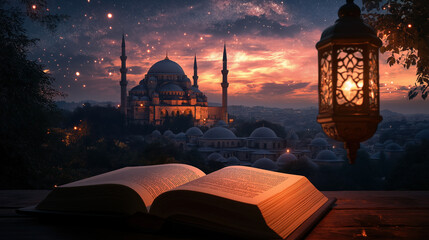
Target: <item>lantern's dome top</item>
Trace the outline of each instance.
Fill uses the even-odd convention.
[[[347,17],[351,17],[360,18],[361,14],[360,8],[355,4],[354,4],[353,0],[347,0],[347,3],[340,8],[338,12],[339,19],[340,18]]]
[[[338,12],[339,19],[334,24],[323,31],[320,41],[316,45],[316,49],[322,47],[329,43],[340,44],[347,44],[351,43],[355,44],[360,42],[365,43],[371,43],[379,48],[382,44],[381,40],[377,36],[376,31],[369,25],[364,22],[361,18],[361,12],[358,6],[354,4],[352,0],[347,0],[347,3],[340,8]]]

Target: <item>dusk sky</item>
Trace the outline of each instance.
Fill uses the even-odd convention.
[[[221,75],[223,42],[227,45],[229,76],[230,85],[228,91],[230,105],[260,106],[290,108],[317,106],[317,52],[315,45],[324,29],[333,24],[337,18],[337,10],[347,1],[321,0],[298,0],[284,1],[264,0],[242,1],[210,0],[193,1],[171,0],[146,1],[142,0],[92,0],[60,1],[47,1],[50,13],[66,14],[71,17],[59,26],[56,32],[52,33],[36,24],[27,23],[29,35],[40,39],[36,47],[31,50],[30,57],[39,61],[56,80],[54,86],[68,96],[57,100],[74,101],[91,100],[120,102],[120,71],[121,35],[125,32],[128,75],[128,90],[135,86],[143,78],[150,66],[164,58],[167,51],[170,59],[181,65],[188,77],[192,79],[194,53],[198,62],[199,88],[207,95],[209,103],[221,103]],[[386,63],[387,53],[380,57],[381,108],[406,113],[429,113],[429,100],[422,101],[420,96],[410,102],[407,98],[408,87],[415,85],[415,67],[407,70],[398,65],[390,68]],[[361,5],[361,0],[356,0],[357,5]]]

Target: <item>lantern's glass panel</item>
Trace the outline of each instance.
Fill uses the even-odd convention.
[[[363,104],[363,85],[364,80],[363,76],[364,70],[363,49],[358,47],[344,47],[337,50],[337,89],[336,93],[337,103],[347,107],[351,107]]]
[[[322,53],[322,55],[320,59],[320,90],[319,88],[320,94],[319,92],[320,100],[320,106],[319,111],[322,112],[326,112],[332,110],[333,98],[332,73],[332,51],[330,50],[331,51],[326,51]]]
[[[371,110],[378,110],[379,106],[378,99],[378,92],[379,94],[378,83],[379,79],[378,78],[379,74],[378,73],[378,65],[377,67],[378,59],[378,50],[376,49],[370,49],[369,54],[369,106]]]

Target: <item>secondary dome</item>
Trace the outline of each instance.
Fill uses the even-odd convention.
[[[316,138],[312,140],[310,144],[310,145],[318,147],[325,147],[329,146],[328,142],[323,138]]]
[[[253,167],[261,169],[269,170],[273,171],[277,170],[277,166],[275,162],[270,159],[266,158],[260,158],[252,164],[252,168]]]
[[[233,156],[232,156],[228,158],[227,161],[227,165],[230,166],[236,165],[240,165],[241,162],[240,161],[237,157]]]
[[[237,138],[233,132],[226,128],[222,127],[215,127],[210,129],[206,132],[205,132],[202,138],[209,139],[235,139]]]
[[[185,133],[181,132],[177,134],[176,134],[175,138],[181,140],[186,140],[186,136]]]
[[[183,89],[177,85],[176,84],[168,83],[170,84],[163,85],[159,90],[159,92],[183,92]]]
[[[220,158],[222,158],[222,155],[218,154],[220,153],[214,152],[210,154],[207,158],[208,161],[214,161]]]
[[[386,144],[385,151],[392,152],[396,152],[403,151],[402,147],[396,143],[392,142],[393,143],[389,143],[387,146]]]
[[[329,150],[323,150],[319,152],[315,160],[320,161],[331,161],[338,160],[338,159],[335,153]]]
[[[175,136],[174,133],[170,130],[166,130],[163,135],[163,136],[168,137],[174,137]]]
[[[425,129],[420,131],[415,135],[415,137],[416,139],[421,140],[429,140],[429,129]]]
[[[269,128],[265,127],[260,127],[256,129],[251,133],[250,138],[277,138],[277,136],[275,132]]]
[[[185,134],[188,136],[203,136],[203,132],[197,127],[192,127],[188,129]]]
[[[146,90],[145,86],[141,84],[140,84],[136,86],[131,89],[130,92],[131,93],[135,95],[145,95],[147,91]]]
[[[170,74],[185,75],[185,74],[181,66],[175,62],[170,60],[167,58],[165,59],[160,61],[154,64],[149,70],[147,74]]]
[[[155,130],[150,134],[154,137],[158,137],[162,135],[161,134],[159,130]]]
[[[277,164],[280,169],[282,169],[290,165],[293,165],[297,160],[296,156],[290,153],[283,153],[277,160]]]

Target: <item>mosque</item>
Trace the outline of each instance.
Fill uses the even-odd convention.
[[[127,84],[126,75],[127,71],[126,64],[127,57],[125,53],[125,40],[123,34],[122,41],[121,69],[120,67],[121,77],[120,83],[121,89],[121,97],[120,110],[126,117],[128,123],[139,124],[148,124],[161,125],[166,117],[173,117],[181,115],[192,116],[194,120],[194,125],[201,125],[210,126],[221,120],[228,123],[227,100],[227,89],[229,85],[227,78],[228,73],[227,64],[226,46],[224,44],[222,78],[222,106],[218,107],[208,106],[207,96],[200,90],[198,84],[197,64],[196,55],[194,59],[194,69],[193,84],[184,72],[181,66],[177,63],[171,60],[166,56],[164,60],[159,61],[152,65],[143,79],[127,93]]]

